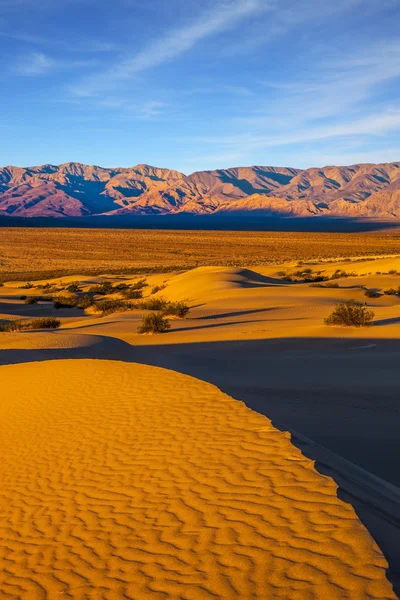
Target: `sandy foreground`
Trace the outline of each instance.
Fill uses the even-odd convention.
[[[7,598],[177,598],[297,598],[394,598],[390,581],[400,584],[400,508],[398,369],[400,354],[400,296],[383,294],[384,290],[400,286],[400,257],[377,258],[373,260],[314,263],[309,267],[330,277],[339,267],[351,275],[337,280],[338,288],[321,288],[283,278],[282,270],[290,274],[298,268],[294,262],[280,267],[202,267],[185,272],[148,275],[144,296],[151,294],[153,285],[164,288],[151,296],[190,304],[189,317],[172,321],[172,330],[164,335],[142,336],[136,332],[145,310],[121,312],[102,317],[90,310],[54,309],[51,302],[26,305],[19,296],[44,294],[39,288],[24,289],[25,281],[10,281],[0,288],[0,321],[54,315],[62,320],[60,330],[0,333],[0,454],[0,600]],[[366,303],[375,313],[375,326],[361,330],[324,326],[324,319],[339,300],[352,298]],[[52,281],[57,287],[78,280],[84,294],[101,279],[134,284],[140,277],[127,274],[118,276],[75,275]],[[365,288],[379,292],[376,298],[365,298]],[[326,463],[322,446],[335,454]],[[314,447],[301,441],[301,435],[318,444]],[[349,470],[341,457],[352,463]]]
[[[172,371],[133,363],[80,359],[1,366],[0,445],[2,460],[0,470],[0,598],[41,599],[69,597],[76,599],[164,598],[179,599],[233,598],[338,599],[395,598],[385,573],[386,560],[350,505],[339,499],[333,480],[318,473],[313,463],[291,444],[289,435],[276,430],[267,418],[252,411],[209,384]]]

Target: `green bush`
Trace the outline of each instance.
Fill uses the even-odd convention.
[[[93,300],[92,297],[86,294],[87,295],[85,295],[78,299],[77,303],[77,307],[81,309],[85,309],[92,305],[93,304]]]
[[[185,318],[190,310],[188,306],[184,302],[180,301],[181,302],[169,302],[163,310],[162,314],[166,316],[175,316],[181,318]]]
[[[336,325],[354,327],[368,326],[372,325],[372,322],[375,315],[373,311],[368,309],[361,303],[355,300],[349,300],[347,301],[341,301],[335,308],[329,317],[327,317],[324,321],[326,325]]]
[[[105,281],[103,282],[93,286],[89,289],[90,292],[101,295],[105,295],[113,293],[113,286],[111,282],[109,281]]]
[[[78,302],[77,298],[73,296],[57,296],[54,300],[54,308],[58,309],[63,308],[72,308],[77,306],[77,302]]]
[[[141,324],[138,329],[138,333],[142,334],[149,333],[155,333],[153,334],[163,333],[167,332],[171,327],[170,323],[167,318],[160,313],[152,313],[144,316]]]

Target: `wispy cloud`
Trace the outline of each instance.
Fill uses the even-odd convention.
[[[88,67],[97,64],[93,61],[88,61],[80,60],[70,61],[55,59],[41,52],[32,52],[20,58],[14,66],[14,70],[18,75],[27,76],[43,76],[53,71],[63,69],[72,69]]]
[[[191,49],[198,43],[204,39],[233,27],[244,19],[270,7],[266,0],[229,0],[222,2],[218,2],[212,9],[202,13],[192,22],[169,32],[165,35],[131,57],[120,62],[107,71],[88,78],[79,85],[72,88],[73,93],[79,96],[89,96],[94,95],[108,86],[110,82],[114,84],[119,81],[129,79],[142,72],[159,66],[178,57]]]

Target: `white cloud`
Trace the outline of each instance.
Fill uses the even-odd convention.
[[[18,75],[27,76],[42,76],[56,70],[82,68],[92,66],[97,63],[94,61],[88,61],[80,60],[71,61],[55,59],[41,52],[32,52],[25,55],[18,60],[15,66],[15,71]]]
[[[114,84],[118,81],[131,78],[140,73],[158,66],[179,56],[193,48],[197,43],[206,38],[233,27],[244,19],[270,7],[266,0],[229,0],[222,2],[218,2],[212,9],[202,13],[192,22],[180,28],[170,31],[165,35],[131,57],[120,62],[111,69],[88,79],[72,89],[77,96],[91,96],[109,86],[110,82]]]

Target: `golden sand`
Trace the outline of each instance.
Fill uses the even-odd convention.
[[[347,599],[355,600],[395,598],[385,573],[386,561],[350,505],[338,499],[335,483],[315,470],[313,463],[292,446],[289,437],[274,428],[270,421],[202,381],[159,368],[112,361],[61,360],[0,367],[2,392],[0,408],[0,599],[38,600],[63,598],[86,599],[227,599]]]

